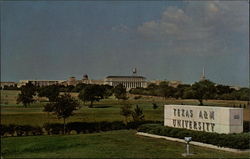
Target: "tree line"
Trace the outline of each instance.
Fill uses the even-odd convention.
[[[44,111],[56,115],[60,119],[62,118],[64,122],[64,135],[65,133],[65,127],[67,118],[73,115],[73,112],[81,107],[79,100],[72,97],[69,93],[73,90],[79,92],[78,97],[81,101],[85,102],[89,102],[89,107],[92,108],[93,107],[93,103],[109,97],[113,94],[117,99],[121,100],[122,108],[121,106],[120,114],[124,116],[125,120],[125,123],[128,123],[128,119],[131,115],[134,121],[143,121],[144,119],[143,109],[136,105],[133,111],[131,106],[126,100],[128,99],[126,89],[122,84],[120,84],[114,87],[107,85],[84,84],[80,84],[73,86],[71,91],[67,90],[67,91],[60,95],[61,90],[69,87],[63,87],[59,85],[53,85],[41,87],[36,87],[31,82],[20,88],[21,92],[18,96],[17,103],[23,103],[24,107],[26,107],[30,104],[35,101],[33,97],[37,95],[37,96],[42,97],[47,97],[49,101],[44,107]],[[219,85],[216,86],[213,82],[206,80],[194,83],[193,85],[180,85],[176,88],[169,86],[167,82],[161,82],[159,85],[151,84],[146,88],[139,88],[131,89],[129,93],[134,94],[148,95],[161,96],[167,98],[172,97],[178,99],[178,98],[189,99],[197,99],[200,103],[200,105],[203,105],[203,99],[219,99],[226,96],[236,96],[235,100],[236,99],[241,100],[249,100],[249,89],[245,88],[238,91],[227,86]],[[158,106],[153,102],[153,108],[157,109]]]
[[[58,97],[61,91],[63,93],[77,92],[79,93],[78,98],[84,102],[90,102],[89,108],[93,106],[93,102],[98,101],[102,99],[108,98],[110,96],[114,94],[117,99],[125,99],[126,97],[126,91],[125,87],[121,84],[115,87],[107,85],[84,84],[77,84],[76,86],[72,86],[52,85],[39,87],[34,85],[30,82],[20,88],[20,93],[18,94],[17,103],[22,103],[25,107],[31,103],[35,101],[34,98],[35,96],[42,97],[47,97],[50,102],[54,102]]]
[[[202,104],[203,106],[203,100],[206,99],[210,99],[231,100],[236,100],[249,101],[250,99],[250,89],[248,88],[242,88],[238,90],[236,90],[225,85],[217,85],[211,81],[207,80],[202,80],[204,81],[195,82],[193,85],[185,84],[178,85],[176,88],[169,86],[168,82],[165,81],[160,83],[159,85],[153,84],[149,84],[147,88],[135,88],[130,90],[130,93],[133,94],[143,95],[158,96],[166,98],[185,99],[195,99],[199,100],[201,106]]]
[[[165,81],[160,83],[159,85],[153,84],[149,84],[147,88],[133,88],[128,92],[132,94],[143,95],[158,96],[166,98],[187,99],[197,99],[200,103],[200,105],[203,105],[203,100],[211,99],[230,100],[235,100],[250,101],[250,88],[243,88],[236,90],[225,85],[218,85],[208,80],[202,80],[204,81],[195,82],[193,85],[185,84],[178,85],[176,88],[169,86],[168,82]],[[99,101],[113,95],[118,99],[127,100],[127,95],[126,90],[122,84],[120,84],[115,87],[107,85],[83,84],[85,83],[78,84],[75,86],[70,86],[54,85],[39,87],[34,86],[31,82],[20,88],[21,92],[18,97],[17,101],[18,103],[22,102],[25,107],[30,103],[34,102],[33,96],[46,97],[52,102],[58,97],[60,92],[66,92],[64,93],[75,92],[79,92],[78,98],[84,102],[90,102],[89,107],[93,107],[93,102]]]
[[[80,109],[81,106],[78,100],[72,97],[68,92],[63,93],[65,94],[60,95],[61,90],[61,86],[57,85],[53,85],[41,87],[36,87],[31,83],[29,83],[21,87],[21,92],[18,96],[17,103],[23,103],[24,107],[26,107],[35,101],[33,96],[47,97],[49,101],[44,107],[43,111],[56,115],[58,119],[63,119],[64,131],[64,135],[65,133],[66,119],[71,116],[74,115],[73,111]],[[85,103],[86,102],[90,102],[89,108],[93,108],[93,102],[97,101],[97,102],[114,94],[117,99],[121,99],[125,100],[128,99],[126,94],[126,90],[124,86],[120,84],[119,86],[114,87],[107,85],[103,85],[79,84],[74,88],[79,90],[78,98]],[[120,114],[125,117],[125,122],[126,124],[128,119],[129,115],[133,115],[134,121],[138,121],[143,120],[144,117],[142,113],[142,109],[137,106],[134,112],[125,104],[121,109]]]

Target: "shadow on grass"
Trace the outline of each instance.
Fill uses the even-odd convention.
[[[92,108],[109,108],[113,106],[101,105],[99,106],[95,106]]]

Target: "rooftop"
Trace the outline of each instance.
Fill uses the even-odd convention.
[[[145,77],[141,76],[108,76],[105,78],[141,78],[145,79]]]

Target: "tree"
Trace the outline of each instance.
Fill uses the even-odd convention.
[[[75,92],[79,92],[84,89],[87,85],[88,84],[82,83],[78,83],[72,91]]]
[[[88,101],[90,101],[90,103],[89,107],[92,108],[93,106],[93,102],[95,101],[99,101],[104,98],[104,89],[99,85],[90,85],[86,86],[83,90],[81,90],[78,96],[78,98],[82,100],[83,102]]]
[[[117,84],[119,85],[115,86],[114,90],[114,94],[117,99],[127,99],[126,92],[126,88],[121,84]]]
[[[125,118],[125,124],[129,123],[128,122],[128,119],[129,117],[132,113],[131,107],[132,108],[130,104],[124,103],[124,104],[121,108],[120,114],[124,116]]]
[[[166,99],[167,97],[174,96],[174,92],[175,92],[173,87],[168,86],[166,85],[162,85],[159,89],[159,93],[161,94],[158,94]]]
[[[234,89],[230,88],[229,86],[221,85],[217,85],[216,88],[218,96],[219,95],[231,93]]]
[[[17,104],[22,103],[23,103],[24,107],[28,107],[26,106],[28,105],[33,102],[34,102],[33,96],[35,95],[36,91],[36,87],[30,82],[28,83],[24,86],[21,87],[21,92],[19,95],[18,93]]]
[[[109,97],[113,94],[113,86],[107,85],[101,85],[101,87],[103,90],[103,95],[105,99]]]
[[[156,103],[152,103],[153,107],[153,109],[157,109],[158,107],[158,105]]]
[[[203,99],[209,99],[213,98],[216,93],[216,88],[214,83],[208,80],[202,80],[204,81],[195,82],[197,83],[193,84],[191,88],[192,88],[194,97],[196,99],[200,102],[200,105],[203,105]]]
[[[133,120],[136,121],[143,121],[144,119],[143,109],[141,108],[137,105],[136,106],[136,107],[132,113]]]
[[[38,92],[38,96],[41,97],[47,97],[51,103],[52,102],[56,100],[55,99],[59,96],[60,91],[60,87],[57,85],[48,85],[50,86],[41,87]]]
[[[180,98],[184,98],[183,95],[184,97],[184,93],[185,89],[189,88],[192,86],[185,84],[181,84],[177,86],[176,91],[174,95],[174,96],[176,99]]]
[[[152,83],[148,85],[147,88],[149,94],[152,95],[157,95],[156,90],[160,87],[156,85],[157,84]]]
[[[64,128],[64,132],[63,132],[65,135],[65,130],[66,118],[67,118],[73,115],[73,111],[79,109],[80,107],[80,106],[77,100],[73,98],[68,94],[63,94],[65,95],[61,95],[56,98],[54,102],[49,102],[51,103],[46,104],[43,111],[48,112],[53,112],[57,117],[59,119],[63,118]]]
[[[163,81],[159,83],[159,87],[164,87],[169,86],[169,82],[167,81]]]
[[[194,96],[194,92],[192,88],[193,87],[186,87],[188,88],[184,88],[183,94],[182,98],[185,99],[194,99],[195,97]]]
[[[49,121],[49,115],[52,111],[53,113],[53,104],[55,103],[51,102],[49,104],[48,102],[45,106],[44,104],[44,108],[43,111],[46,112],[47,112],[47,117]]]
[[[155,83],[151,83],[146,87],[149,89],[157,89],[158,87]]]

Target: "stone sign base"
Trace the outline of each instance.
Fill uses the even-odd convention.
[[[165,105],[164,108],[164,125],[167,126],[178,128],[183,128],[192,130],[209,132],[224,133],[228,134],[229,133],[239,133],[243,132],[243,108],[218,107],[216,106],[204,106],[182,105]]]

